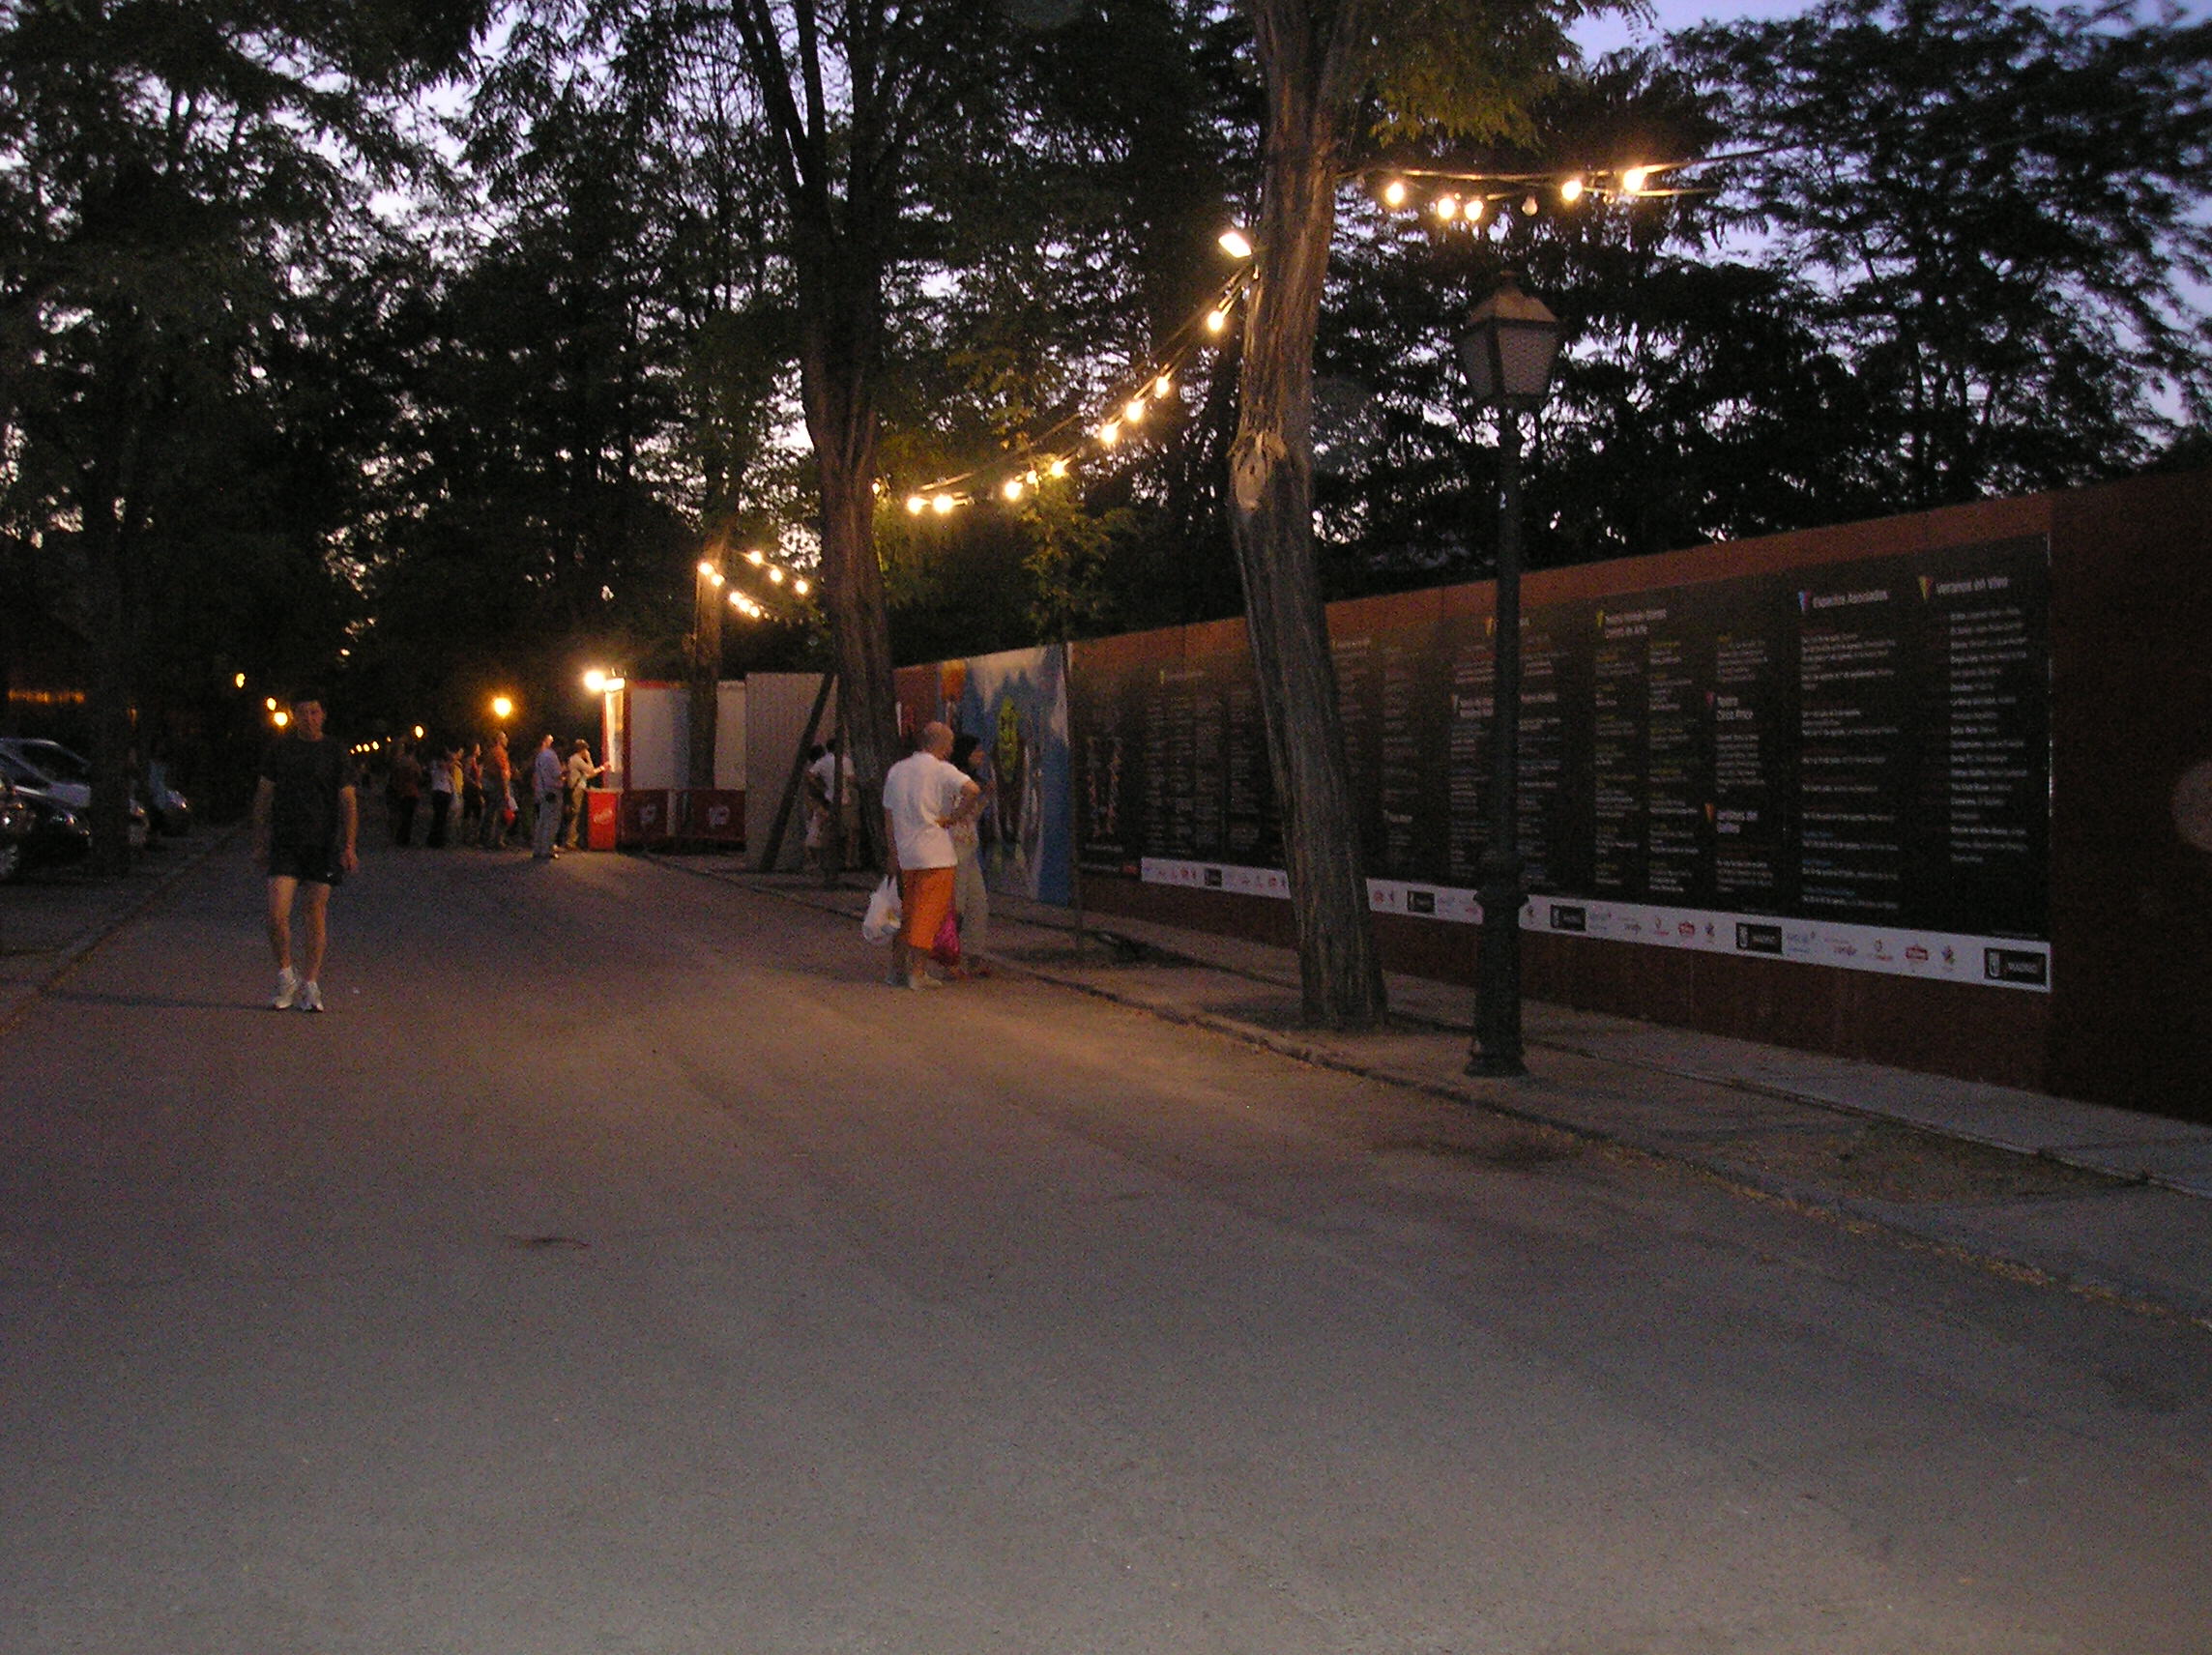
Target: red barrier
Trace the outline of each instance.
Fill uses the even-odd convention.
[[[623,846],[653,846],[664,844],[672,837],[669,790],[663,789],[625,790],[620,796],[618,840]]]
[[[690,789],[680,794],[678,836],[685,840],[740,845],[744,842],[744,791],[729,789]]]

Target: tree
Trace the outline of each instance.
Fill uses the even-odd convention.
[[[6,363],[7,503],[15,532],[49,546],[73,572],[69,595],[90,642],[95,867],[112,873],[125,866],[133,660],[144,643],[156,562],[191,537],[191,492],[237,404],[255,400],[249,370],[282,326],[295,276],[304,274],[318,234],[363,209],[365,178],[391,177],[407,157],[393,115],[395,101],[466,47],[480,14],[424,0],[311,0],[276,9],[252,0],[216,0],[189,9],[24,0],[0,30],[0,360]]]
[[[1477,0],[1419,0],[1386,7],[1376,0],[1245,0],[1267,101],[1254,292],[1245,321],[1238,431],[1232,452],[1233,526],[1276,797],[1285,801],[1285,847],[1297,930],[1304,1016],[1338,1027],[1366,1027],[1380,1020],[1387,1003],[1368,906],[1325,628],[1313,532],[1313,365],[1316,332],[1336,220],[1336,195],[1364,126],[1403,138],[1430,131],[1483,137],[1513,130],[1569,50],[1560,22],[1587,9],[1577,0],[1489,6]]]
[[[1687,68],[1729,103],[1738,141],[1770,150],[1734,168],[1723,200],[1735,224],[1766,241],[1765,270],[1803,288],[1812,323],[1862,389],[1869,428],[1839,460],[1892,510],[2077,483],[2146,465],[2173,436],[2176,413],[2199,423],[2212,404],[2212,354],[2200,293],[2212,274],[2212,230],[2202,211],[2212,181],[2212,24],[2140,19],[2133,3],[2052,9],[1998,0],[1830,0],[1796,18],[1694,30],[1674,43]]]

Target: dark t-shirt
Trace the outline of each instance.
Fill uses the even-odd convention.
[[[288,848],[335,850],[339,838],[339,791],[356,785],[350,761],[342,745],[328,736],[316,742],[289,735],[270,742],[260,766],[260,775],[274,784],[271,813],[271,842]]]

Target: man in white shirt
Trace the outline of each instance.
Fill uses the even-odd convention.
[[[957,856],[950,829],[980,807],[980,791],[975,782],[947,762],[954,735],[943,722],[932,722],[920,730],[916,752],[889,768],[884,783],[885,828],[890,872],[898,878],[905,917],[892,945],[889,984],[916,989],[938,986],[923,965],[941,927],[952,912]]]

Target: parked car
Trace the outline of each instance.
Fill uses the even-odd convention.
[[[90,765],[81,756],[54,741],[35,739],[0,738],[0,768],[15,785],[50,798],[81,818],[89,811],[92,794]],[[151,836],[151,819],[143,802],[134,796],[130,804],[130,846],[142,850]]]
[[[22,743],[13,739],[0,739],[0,774],[32,805],[36,824],[33,839],[41,859],[63,859],[89,845],[90,784],[58,779],[18,756],[15,749]],[[144,806],[133,798],[129,808],[129,841],[133,849],[142,849],[150,838],[150,823]]]
[[[0,884],[18,878],[33,857],[28,842],[35,828],[34,809],[4,777],[0,777]]]

